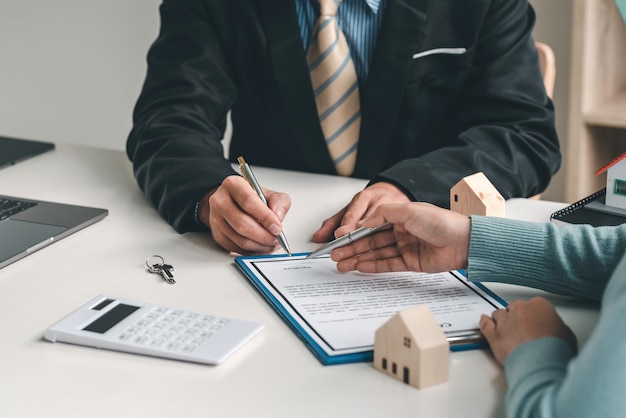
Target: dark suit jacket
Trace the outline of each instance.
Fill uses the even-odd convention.
[[[552,102],[546,97],[532,35],[535,15],[526,0],[389,0],[365,87],[361,85],[362,123],[354,176],[377,181],[388,181],[400,187],[415,201],[426,201],[448,208],[450,188],[463,177],[482,170],[505,198],[529,196],[543,191],[560,165],[561,157],[555,128]],[[165,0],[161,6],[161,30],[148,55],[148,74],[134,113],[134,126],[127,143],[127,152],[133,163],[138,184],[166,220],[180,232],[202,229],[193,220],[193,207],[201,196],[234,172],[223,155],[222,142],[228,111],[232,109],[233,134],[229,153],[231,162],[242,154],[252,166],[264,166],[321,173],[335,173],[319,124],[293,0]],[[441,48],[466,48],[463,54],[433,53],[414,59],[414,54]]]

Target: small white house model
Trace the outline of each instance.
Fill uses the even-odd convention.
[[[607,173],[605,205],[625,209],[626,209],[626,151],[619,156],[600,169],[594,174],[599,175],[607,171]]]
[[[505,217],[505,201],[503,197],[495,187],[481,171],[462,179],[450,189],[450,210],[467,216],[472,215],[477,215],[501,217]]]
[[[441,328],[427,306],[423,305],[415,308],[400,311],[379,328],[375,334],[374,357],[374,368],[419,389],[448,381],[450,346]]]

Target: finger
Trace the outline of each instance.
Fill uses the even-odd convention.
[[[337,263],[336,265],[337,271],[344,272],[355,270],[366,273],[397,271],[407,271],[408,269],[401,256],[397,255],[397,251],[393,253],[396,255],[389,255],[384,257],[373,254],[380,250],[375,250],[371,252],[355,254],[351,257],[339,258],[333,254],[336,250],[331,253],[331,259]],[[397,260],[390,262],[391,258],[397,258]]]
[[[369,248],[370,250],[362,252],[358,242],[353,245],[359,250],[358,252],[360,261],[371,261],[382,260],[402,256],[401,252],[393,239],[389,240],[377,239],[372,237],[362,240],[367,242],[361,243],[366,246],[361,249]]]
[[[229,251],[236,252],[243,255],[266,254],[270,253],[276,250],[279,244],[275,238],[273,242],[269,244],[261,243],[248,238],[238,233],[225,222],[220,228],[214,228],[211,230],[214,240],[225,249]]]
[[[482,314],[479,321],[479,326],[480,330],[487,340],[490,342],[495,338],[496,326],[494,321],[489,315]]]
[[[387,222],[396,225],[404,225],[414,214],[416,209],[419,208],[422,203],[414,203],[410,205],[402,204],[382,204],[375,209],[372,214],[360,223],[364,226],[371,227],[380,225]],[[417,236],[419,235],[415,234],[413,235]]]
[[[342,225],[356,223],[365,218],[370,216],[381,204],[388,204],[409,203],[410,200],[406,194],[396,186],[390,183],[384,182],[378,182],[369,186],[357,194],[349,205],[349,209],[344,218]]]
[[[491,318],[492,318],[496,328],[501,325],[503,324],[503,323],[506,319],[508,312],[506,309],[497,309],[492,313]]]
[[[247,183],[243,178],[236,176],[231,176],[223,181],[223,186],[226,187],[232,200],[234,201],[233,205],[238,207],[246,216],[234,216],[232,211],[222,211],[222,212],[232,228],[245,238],[250,238],[262,244],[268,245],[272,242],[274,238],[282,232],[282,222],[274,211],[270,209],[267,205],[251,187]],[[287,202],[290,200],[277,196],[276,199]]]
[[[228,176],[215,194],[210,197],[210,224],[213,235],[217,242],[229,249],[238,252],[242,250],[256,253],[269,251],[275,247],[277,241],[275,236],[281,232],[281,228],[277,225],[274,229],[278,232],[271,231],[259,224],[254,216],[254,210],[259,209],[270,214],[276,222],[279,222],[277,217],[260,199],[244,179],[238,176]],[[227,241],[233,242],[237,249],[232,249],[232,244],[228,244]]]
[[[363,238],[357,240],[348,245],[334,249],[331,258],[335,261],[337,261],[351,257],[358,254],[364,254],[376,249],[384,248],[395,245],[395,239],[392,232],[389,230],[383,230]],[[390,252],[378,254],[380,258],[383,258]],[[393,248],[393,256],[398,255],[398,250]]]
[[[275,213],[282,222],[290,208],[291,204],[291,199],[288,194],[274,191],[268,189],[264,189],[266,198],[267,198],[269,208]]]
[[[351,232],[352,232],[358,228],[358,224],[357,223],[353,223],[351,224],[345,224],[341,226],[338,227],[334,232],[334,237],[338,238],[346,235]]]
[[[390,247],[388,248],[380,248],[366,252],[359,252],[348,257],[340,257],[341,249],[336,249],[331,252],[330,259],[338,263],[349,260],[356,260],[361,263],[372,261],[376,261],[385,260],[389,258],[400,257],[400,255],[396,247]]]
[[[359,259],[356,265],[356,270],[363,273],[372,273],[395,272],[401,272],[409,270],[403,258],[399,256],[395,257],[391,257],[383,259],[374,260],[370,261],[361,261]]]
[[[337,253],[340,249],[334,250],[331,254],[331,259],[337,262],[337,269],[341,272],[345,272],[355,270],[366,273],[374,273],[396,271],[407,271],[409,269],[399,252],[397,247],[393,246],[382,248],[363,253],[358,253],[350,257],[338,259]]]
[[[375,227],[383,224],[389,221],[383,215],[381,208],[384,206],[380,206],[369,216],[368,216],[358,223],[360,226],[371,227]],[[388,205],[383,205],[386,206]]]
[[[355,195],[351,201],[347,206],[340,223],[341,226],[348,225],[357,225],[361,220],[365,218],[365,215],[370,203],[368,195],[365,188],[365,190],[360,192]]]
[[[276,236],[271,230],[269,231],[256,221],[249,216],[238,216],[236,217],[227,219],[230,229],[224,229],[224,233],[241,248],[255,252],[262,251],[262,248],[272,248],[276,245],[277,241],[276,237],[280,232],[279,227]]]
[[[239,207],[256,223],[261,225],[267,232],[273,236],[279,235],[282,230],[282,223],[276,213],[270,209],[267,205],[263,203],[255,193],[248,192],[241,194],[235,194],[234,198]],[[253,225],[251,225],[249,220],[239,222],[238,224],[230,224],[236,229],[240,226],[244,226],[256,229]]]
[[[313,241],[319,243],[323,242],[327,242],[335,238],[334,232],[338,226],[339,226],[345,212],[346,208],[344,208],[329,218],[323,221],[322,226],[314,233],[313,237]]]

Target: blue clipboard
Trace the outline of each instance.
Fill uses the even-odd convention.
[[[373,361],[373,346],[369,346],[361,350],[345,354],[329,354],[324,349],[312,336],[310,332],[303,327],[286,306],[289,302],[285,300],[280,300],[269,287],[271,285],[261,272],[254,268],[254,261],[266,261],[270,259],[287,258],[291,256],[284,254],[276,255],[248,256],[240,256],[235,258],[236,265],[255,288],[274,309],[323,365],[330,365]],[[478,331],[474,333],[448,337],[451,351],[460,351],[484,348],[488,346]],[[480,283],[472,283],[472,285],[479,289],[490,298],[490,301],[495,303],[494,308],[506,307],[507,303],[489,289]],[[307,255],[308,253],[292,254],[292,259]],[[465,276],[465,272],[457,271],[461,275]]]

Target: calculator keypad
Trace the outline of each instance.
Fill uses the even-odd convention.
[[[229,319],[175,309],[156,306],[147,313],[125,329],[118,337],[119,340],[134,344],[176,352],[191,353],[229,322]]]

